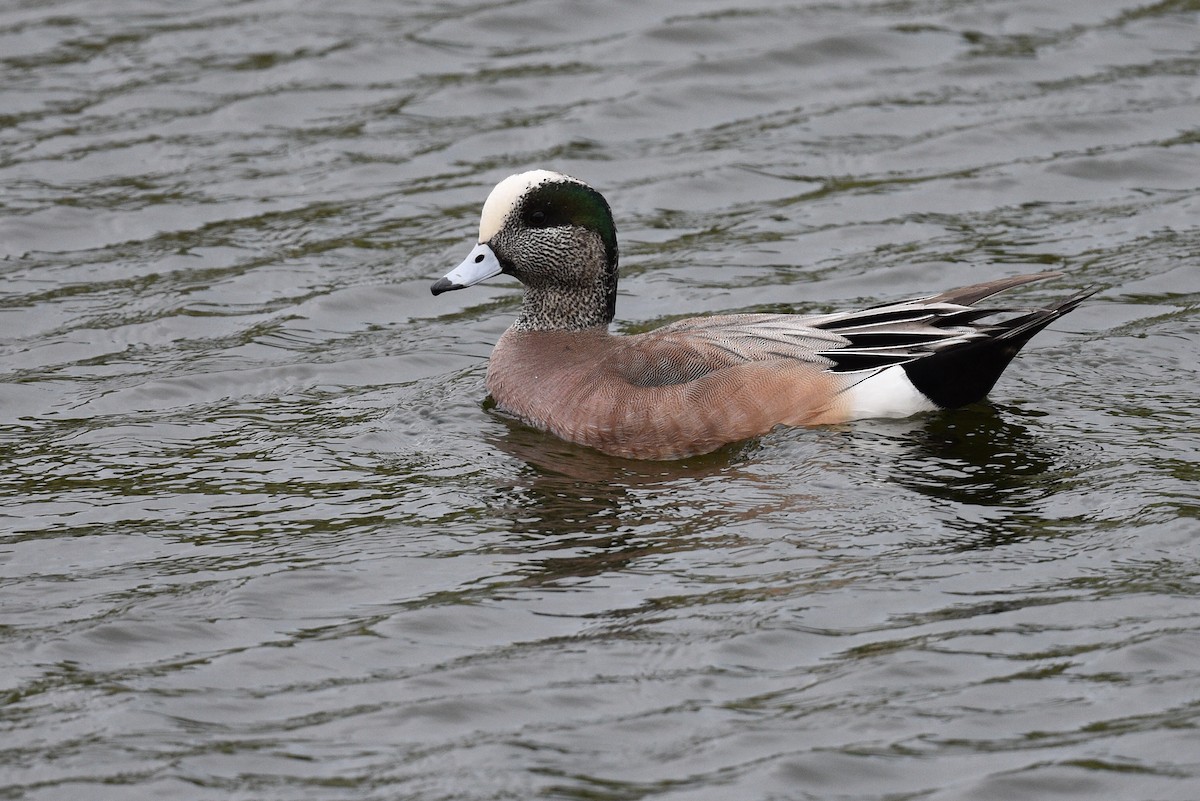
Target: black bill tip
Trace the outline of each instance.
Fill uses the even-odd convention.
[[[432,294],[436,296],[445,292],[465,288],[461,285],[453,282],[444,277],[434,283],[431,287]]]

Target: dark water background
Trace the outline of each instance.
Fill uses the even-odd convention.
[[[1200,6],[1197,2],[920,0],[889,2],[395,2],[7,0],[0,20],[0,799],[613,799],[1200,799],[1200,229]],[[1021,271],[1062,268],[1067,276],[1020,292],[1030,304],[1097,283],[1103,292],[1034,341],[984,405],[949,414],[776,434],[691,461],[646,465],[609,459],[514,425],[483,406],[486,354],[517,308],[518,292],[504,281],[433,299],[427,288],[472,246],[482,199],[500,177],[532,166],[564,170],[594,183],[613,203],[624,250],[618,329],[641,330],[678,315],[734,310],[820,311],[915,295]]]

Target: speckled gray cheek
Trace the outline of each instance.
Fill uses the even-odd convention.
[[[602,240],[593,232],[580,228],[557,228],[553,229],[524,230],[504,229],[494,237],[491,244],[508,271],[524,283],[526,290],[521,312],[512,327],[519,330],[579,329],[608,324],[612,318],[610,299],[616,282],[615,266],[606,264],[607,256]]]

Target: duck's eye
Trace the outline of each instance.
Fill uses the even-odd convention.
[[[529,218],[532,225],[537,226],[541,226],[545,224],[546,216],[544,211],[533,211]]]

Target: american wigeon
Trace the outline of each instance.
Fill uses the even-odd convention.
[[[478,243],[463,262],[432,286],[433,294],[464,288],[503,273],[517,278],[526,288],[520,313],[495,346],[487,372],[486,385],[498,406],[533,426],[613,455],[644,459],[671,459],[709,452],[725,444],[762,435],[774,427],[831,424],[869,417],[898,417],[982,400],[1019,349],[1045,326],[1073,309],[1095,290],[1079,292],[1043,309],[975,308],[974,304],[999,292],[1059,273],[1015,276],[861,310],[811,316],[788,314],[737,314],[684,319],[646,333],[624,336],[610,334],[618,282],[618,245],[610,208],[602,195],[579,179],[538,169],[506,178],[490,193],[482,209]]]

